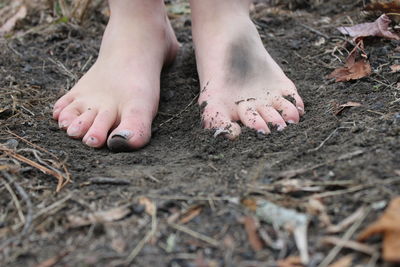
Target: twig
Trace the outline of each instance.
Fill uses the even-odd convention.
[[[184,226],[173,223],[168,223],[170,224],[168,225],[177,230],[185,233],[193,237],[203,241],[215,247],[218,247],[220,244],[220,242],[214,239],[199,233],[192,230]]]
[[[327,35],[307,25],[303,24],[300,23],[299,25],[308,30],[311,32],[312,32],[328,40],[332,38]]]
[[[89,178],[87,184],[101,184],[120,185],[127,185],[132,184],[130,183],[132,182],[127,179],[120,178],[104,177],[91,177],[93,178]]]
[[[19,216],[22,223],[25,223],[25,218],[23,213],[22,210],[20,203],[18,199],[8,182],[4,181],[4,185],[7,190],[10,194],[15,205]]]
[[[69,70],[68,69],[65,65],[61,62],[50,57],[48,57],[48,60],[57,66],[63,74],[69,77],[74,80],[77,80],[77,75],[76,75]]]
[[[160,183],[160,180],[156,178],[151,174],[146,172],[143,172],[143,173],[145,176],[146,177],[150,179],[152,181],[156,183]]]
[[[387,185],[393,183],[399,183],[400,179],[397,177],[393,178],[388,178],[382,181],[376,182],[378,183],[373,183],[361,185],[354,186],[350,188],[341,190],[331,191],[326,192],[322,193],[314,194],[308,197],[309,198],[323,198],[335,196],[343,194],[351,193],[365,189],[371,187],[378,185]]]
[[[50,169],[31,160],[23,156],[18,154],[14,151],[1,144],[0,145],[0,151],[2,151],[13,158],[25,163],[33,167],[38,169],[44,173],[53,176],[58,180],[58,184],[55,192],[59,192],[65,184],[64,180],[64,176],[60,173],[56,171]]]
[[[73,194],[70,194],[68,195],[62,199],[46,207],[38,212],[34,215],[32,220],[34,221],[35,220],[41,216],[54,210],[57,210],[55,209],[60,207],[59,206],[63,204],[67,201],[72,198]],[[11,227],[13,231],[16,231],[24,224],[20,223],[19,224],[15,224],[15,225]]]
[[[331,234],[337,233],[340,232],[346,228],[351,224],[353,223],[360,217],[364,214],[365,210],[365,208],[364,207],[360,207],[359,209],[352,214],[336,225],[332,225],[327,228],[327,232]]]
[[[306,152],[310,153],[311,152],[315,152],[322,148],[329,139],[333,137],[336,132],[342,129],[351,129],[348,127],[339,127],[337,128],[331,133],[330,134],[325,140],[323,140],[319,146],[313,149],[310,149]]]
[[[18,236],[11,238],[3,242],[0,246],[0,251],[7,246],[12,243],[24,237],[29,231],[32,224],[33,218],[33,210],[32,203],[29,196],[21,186],[16,182],[12,176],[5,171],[1,171],[2,174],[8,182],[8,183],[13,184],[16,189],[18,193],[25,202],[26,204],[27,213],[25,217],[25,220],[23,224],[24,226],[21,232]]]
[[[168,123],[173,120],[177,118],[191,106],[192,106],[196,99],[198,98],[199,94],[199,92],[189,103],[186,107],[176,114],[174,115],[170,118],[158,125],[159,129],[161,127],[165,124]]]
[[[4,131],[6,132],[21,140],[22,141],[35,148],[52,156],[57,159],[58,159],[58,157],[44,148],[41,147],[35,144],[34,144],[26,139],[9,130]]]
[[[189,196],[177,195],[173,195],[167,196],[169,195],[163,195],[147,194],[146,196],[154,199],[173,200],[184,200],[203,201],[209,201],[210,199],[214,201],[228,201],[233,200],[231,199],[235,197],[214,197],[200,196],[196,197],[196,196],[193,197]]]
[[[360,227],[362,223],[369,213],[371,209],[369,207],[361,217],[360,217],[358,221],[353,224],[345,233],[342,238],[342,242],[338,243],[329,253],[325,258],[318,266],[319,267],[327,267],[334,259],[342,249],[347,241],[349,240],[358,229]]]
[[[144,246],[154,235],[156,233],[157,225],[156,209],[155,209],[153,215],[152,213],[151,229],[145,236],[142,240],[140,240],[136,247],[133,249],[129,255],[124,263],[127,265],[130,265],[143,248]]]
[[[330,244],[342,246],[342,247],[347,248],[370,255],[374,255],[378,252],[373,247],[351,240],[345,240],[335,236],[326,236],[321,239],[322,243],[326,244]]]

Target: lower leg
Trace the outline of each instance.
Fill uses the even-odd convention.
[[[58,100],[54,108],[53,117],[58,120],[61,128],[66,130],[70,137],[82,139],[85,144],[92,147],[102,147],[107,140],[109,148],[113,150],[129,150],[141,147],[149,141],[151,133],[151,123],[157,111],[159,98],[160,75],[162,66],[172,60],[176,54],[178,44],[172,29],[167,19],[163,0],[109,0],[111,16],[103,37],[98,59],[91,68],[67,94]]]
[[[200,94],[199,102],[204,108],[202,119],[206,128],[216,128],[223,132],[227,132],[227,137],[234,138],[240,134],[240,126],[235,122],[239,121],[246,126],[264,133],[271,132],[267,124],[273,124],[279,129],[286,127],[286,123],[293,123],[298,122],[304,108],[303,103],[294,85],[287,77],[265,49],[258,33],[249,16],[249,0],[205,0],[199,1],[191,0],[193,33],[193,37],[195,45],[198,71],[202,90]],[[284,98],[288,96],[295,100],[293,104]]]

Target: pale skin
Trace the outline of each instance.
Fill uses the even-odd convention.
[[[106,144],[113,151],[129,151],[141,148],[148,143],[151,137],[151,125],[158,109],[160,86],[160,74],[163,66],[173,61],[179,48],[174,32],[167,18],[163,0],[109,0],[111,16],[103,37],[98,59],[92,67],[67,94],[60,98],[54,106],[53,116],[70,137],[80,139],[89,147],[100,148]],[[231,139],[237,138],[241,131],[240,123],[263,134],[271,133],[270,125],[281,131],[290,123],[297,123],[304,112],[304,104],[294,85],[267,52],[256,29],[249,16],[250,0],[191,0],[192,20],[192,30],[201,89],[199,99],[202,112],[203,127],[213,129]],[[287,100],[288,96],[292,101]]]

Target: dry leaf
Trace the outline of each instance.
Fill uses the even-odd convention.
[[[353,259],[353,255],[348,255],[341,258],[332,264],[327,267],[351,267],[352,265]]]
[[[340,82],[345,81],[361,79],[362,78],[370,75],[372,71],[370,65],[368,61],[364,59],[358,61],[351,65],[347,64],[343,67],[336,69],[327,77],[331,79],[334,78],[336,82]]]
[[[395,73],[400,71],[400,65],[392,65],[391,67],[390,65],[391,73]]]
[[[373,223],[360,233],[358,237],[358,241],[363,241],[372,236],[378,234],[383,234],[383,258],[385,261],[394,262],[400,263],[400,200],[400,196],[391,201],[389,205],[381,217],[377,221]]]
[[[280,260],[277,261],[277,266],[280,267],[302,267],[303,265],[301,261],[301,258],[297,256],[288,256],[290,257]]]
[[[390,2],[384,3],[380,1],[373,3],[368,4],[365,8],[365,10],[370,11],[380,11],[384,13],[400,13],[400,0],[395,0]]]
[[[387,15],[383,14],[374,22],[366,23],[359,24],[351,27],[341,27],[337,28],[342,34],[349,35],[355,38],[371,36],[381,37],[391,39],[400,40],[399,36],[389,31],[388,27],[391,21]]]
[[[102,223],[116,221],[124,218],[127,216],[132,212],[130,208],[125,206],[126,207],[119,207],[115,208],[105,211],[101,211],[86,215],[87,216],[68,215],[67,217],[71,227],[75,228],[76,227],[80,227],[90,225],[96,223]]]
[[[364,49],[364,44],[362,38],[358,38],[356,41],[356,46],[349,55],[346,60],[345,66],[336,69],[327,77],[330,79],[334,78],[336,82],[355,80],[360,79],[364,77],[368,76],[372,73],[371,67],[367,59],[366,60],[367,56]],[[359,54],[362,59],[356,60],[358,54]]]
[[[250,217],[251,216],[247,216],[243,218],[242,217],[242,222],[244,225],[247,235],[251,247],[255,252],[259,251],[263,249],[263,244],[258,234],[258,230],[259,226],[254,218]]]

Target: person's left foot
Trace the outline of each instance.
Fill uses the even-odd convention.
[[[217,130],[216,134],[225,134],[228,138],[233,139],[237,137],[241,131],[238,121],[248,127],[265,134],[271,132],[271,124],[278,130],[284,129],[288,123],[298,123],[301,116],[304,112],[304,105],[293,82],[289,80],[278,65],[271,57],[265,49],[254,25],[247,14],[227,13],[222,16],[215,16],[207,21],[199,21],[199,16],[193,13],[193,34],[196,51],[197,68],[199,73],[201,90],[199,99],[199,103],[203,112],[202,117],[203,124],[205,128]]]

